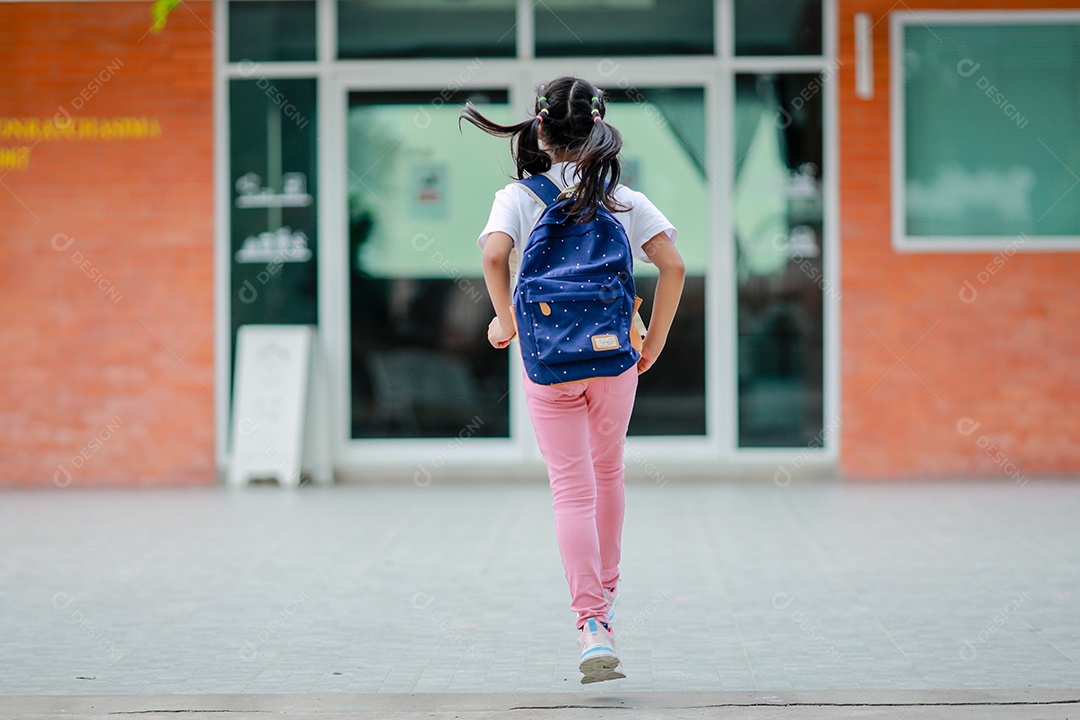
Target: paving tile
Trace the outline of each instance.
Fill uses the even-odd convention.
[[[309,486],[292,493],[275,488],[69,491],[4,491],[0,498],[0,694],[471,692],[519,693],[579,690],[573,619],[553,533],[549,492],[545,486]],[[615,627],[628,678],[610,686],[618,691],[1075,688],[1080,656],[1080,483],[1031,481],[1024,488],[989,482],[864,485],[818,483],[777,488],[771,484],[691,482],[628,486],[622,597]]]

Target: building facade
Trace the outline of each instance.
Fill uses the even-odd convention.
[[[562,73],[587,76],[605,90],[611,120],[625,135],[623,182],[647,193],[678,227],[688,273],[683,303],[665,355],[642,380],[626,457],[635,469],[756,467],[783,485],[811,465],[854,479],[989,476],[1021,484],[1028,478],[1080,470],[1080,434],[1071,418],[1080,407],[1080,312],[1069,277],[1080,268],[1080,98],[1068,74],[1080,58],[1080,2],[913,2],[899,6],[876,0],[629,0],[624,3],[404,0],[243,0],[173,3],[125,2],[0,2],[0,195],[3,268],[3,482],[20,485],[201,484],[214,483],[227,460],[237,328],[248,323],[317,325],[334,465],[344,472],[415,479],[417,470],[540,465],[521,393],[519,359],[487,347],[483,334],[491,314],[475,243],[494,194],[512,170],[507,144],[456,122],[465,100],[507,123],[524,117],[541,83]],[[643,267],[637,284],[648,305],[655,276]]]

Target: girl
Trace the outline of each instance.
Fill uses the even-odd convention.
[[[622,139],[617,129],[605,122],[606,106],[601,91],[584,79],[562,76],[539,90],[532,118],[512,126],[496,125],[467,103],[461,117],[491,135],[510,138],[518,179],[543,172],[562,189],[573,187],[569,214],[579,222],[589,222],[601,205],[619,215],[637,259],[655,264],[659,272],[651,318],[637,365],[618,376],[558,385],[540,385],[524,376],[525,398],[552,488],[556,534],[580,634],[582,684],[621,678],[611,622],[618,591],[620,554],[624,509],[624,444],[637,386],[637,376],[651,368],[663,349],[681,296],[685,269],[674,243],[678,232],[643,194],[618,185]],[[516,181],[497,192],[489,220],[478,240],[483,253],[483,273],[496,314],[488,328],[488,340],[495,348],[506,348],[516,333],[512,306],[510,256],[515,249],[519,258],[543,207]]]

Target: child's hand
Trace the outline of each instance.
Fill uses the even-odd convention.
[[[659,356],[663,348],[662,346],[656,348],[654,343],[649,342],[647,335],[640,354],[640,358],[637,364],[637,371],[639,375],[644,373],[651,368]]]
[[[495,316],[489,324],[487,335],[488,339],[492,346],[498,349],[502,349],[507,347],[512,339],[517,335],[514,329],[508,329],[503,325],[498,316]]]

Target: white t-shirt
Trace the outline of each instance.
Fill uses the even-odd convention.
[[[524,244],[544,209],[529,192],[516,181],[497,191],[488,222],[477,240],[482,249],[489,234],[495,232],[503,232],[510,235],[520,258]],[[641,246],[659,233],[666,233],[673,243],[677,238],[678,231],[644,194],[619,185],[614,196],[617,201],[631,208],[628,212],[615,213],[615,217],[624,225],[635,259],[651,263]],[[554,164],[546,174],[562,188],[573,183],[575,164],[564,162]]]

